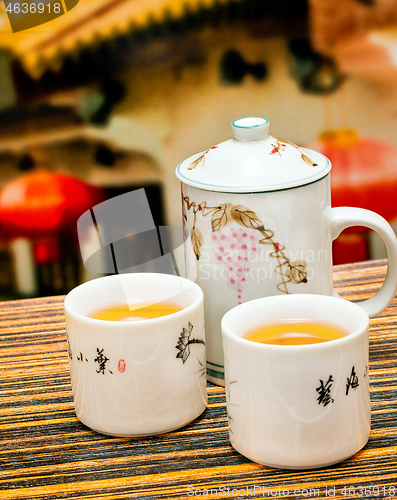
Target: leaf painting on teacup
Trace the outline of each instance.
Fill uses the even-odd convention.
[[[191,201],[189,197],[183,195],[182,199],[184,215],[187,221],[187,211],[192,210],[194,215],[193,225],[190,233],[193,250],[199,261],[204,240],[202,233],[196,226],[197,214],[201,213],[203,217],[211,216],[211,224],[212,232],[218,232],[222,230],[232,222],[235,222],[242,227],[259,232],[262,237],[258,243],[262,245],[270,245],[274,248],[269,255],[277,260],[277,265],[274,271],[281,276],[281,283],[277,283],[277,289],[281,292],[286,294],[290,293],[287,286],[288,283],[292,283],[299,284],[308,282],[306,266],[306,261],[301,261],[291,262],[285,253],[285,246],[274,239],[275,234],[271,229],[265,228],[263,223],[256,213],[249,208],[242,205],[234,205],[230,203],[224,203],[214,207],[207,206],[207,201],[199,203]]]
[[[200,374],[199,379],[203,377],[206,373],[206,368],[203,362],[202,363],[198,357],[197,356],[197,360],[200,366],[200,367],[197,373]]]
[[[193,325],[189,322],[187,329],[183,327],[183,330],[179,337],[176,347],[179,351],[175,358],[181,358],[184,365],[190,355],[190,345],[195,344],[201,344],[205,345],[204,341],[200,339],[190,339],[193,329]]]
[[[307,266],[305,261],[294,261],[296,262],[291,262],[288,264],[289,272],[287,269],[286,273],[290,275],[291,279],[292,282],[297,283],[307,283],[307,269],[306,271]]]
[[[291,146],[296,149],[301,153],[301,158],[304,162],[313,167],[319,166],[311,158],[304,154],[300,147],[293,143],[289,141],[279,138],[272,136],[271,137],[276,141],[270,144],[272,148],[268,154],[271,155],[278,154],[281,158],[281,152],[286,151],[287,145]],[[218,144],[213,146],[204,152],[199,155],[190,165],[187,169],[189,170],[193,170],[202,163],[204,167],[206,155],[212,150],[217,149],[221,143]]]
[[[230,434],[233,434],[233,422],[234,420],[231,414],[232,407],[239,407],[239,405],[237,404],[232,402],[231,389],[232,384],[237,384],[237,380],[233,380],[229,382],[227,379],[225,385],[226,392],[227,408],[227,412],[229,431]],[[227,365],[227,361],[225,358],[225,366]]]
[[[211,221],[212,231],[214,232],[218,231],[222,229],[232,222],[233,218],[232,217],[231,211],[234,206],[230,203],[223,203],[216,208],[212,215]]]
[[[231,209],[231,213],[233,220],[243,227],[250,228],[258,230],[263,230],[264,228],[262,221],[258,217],[255,212],[241,205],[237,205]]]
[[[223,141],[220,143],[218,144],[213,146],[206,151],[202,153],[199,157],[194,160],[189,167],[187,167],[188,170],[192,170],[196,168],[202,162],[204,167],[206,155],[212,150],[213,150],[217,149],[222,142],[227,142],[225,141]]]
[[[197,260],[199,260],[201,255],[201,250],[204,240],[203,236],[201,232],[197,227],[193,226],[190,233],[192,245],[194,253],[196,256]]]
[[[278,153],[279,156],[282,156],[279,150],[284,151],[287,145],[289,145],[293,147],[298,150],[301,154],[301,158],[304,162],[313,167],[315,167],[319,165],[312,160],[308,157],[308,156],[304,154],[300,147],[293,143],[289,141],[280,138],[274,137],[272,137],[276,140],[276,144],[272,144],[273,148],[269,154],[270,155],[272,155]]]
[[[188,170],[192,170],[194,169],[202,162],[204,166],[205,160],[205,158],[206,154],[213,148],[210,148],[199,156],[197,159],[193,161],[189,167],[187,167]]]
[[[313,167],[318,166],[318,164],[317,164],[306,155],[303,152],[301,155],[302,160],[306,162],[308,164]]]
[[[277,153],[280,157],[281,155],[280,150],[283,151],[285,150],[286,146],[285,141],[284,141],[277,139],[276,144],[273,143],[271,144],[273,148],[269,154],[270,155],[276,154]]]

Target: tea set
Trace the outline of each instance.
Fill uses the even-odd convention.
[[[397,239],[390,225],[378,214],[364,209],[347,207],[331,208],[330,179],[331,164],[325,156],[269,134],[269,120],[259,117],[248,117],[232,121],[233,137],[185,160],[177,166],[176,175],[181,182],[186,278],[164,274],[132,273],[100,278],[76,287],[65,299],[66,327],[73,394],[77,417],[93,430],[110,435],[137,437],[169,432],[188,424],[205,410],[207,402],[206,381],[225,386],[230,440],[234,448],[249,459],[271,467],[305,469],[327,466],[350,457],[366,444],[370,431],[369,364],[368,329],[369,319],[384,310],[393,300],[397,287]],[[371,298],[355,304],[341,299],[333,289],[332,272],[332,242],[346,227],[364,225],[380,234],[388,251],[388,270],[381,289]],[[252,341],[243,337],[247,332],[264,324],[297,319],[322,322],[345,329],[345,337],[316,344],[300,345],[274,345]],[[104,321],[88,317],[91,311],[125,300],[128,304],[169,301],[182,308],[173,314],[141,321]]]

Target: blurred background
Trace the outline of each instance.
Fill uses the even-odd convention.
[[[393,0],[80,0],[68,13],[40,26],[13,34],[5,9],[8,2],[0,2],[0,300],[68,293],[71,288],[93,277],[83,266],[77,239],[76,222],[80,215],[95,204],[132,190],[145,188],[156,224],[181,225],[180,185],[173,172],[181,160],[231,137],[230,121],[249,115],[266,116],[271,121],[271,134],[323,152],[332,160],[332,206],[352,205],[375,210],[393,224],[397,217],[397,3]],[[385,248],[376,236],[358,227],[342,234],[335,244],[334,264],[385,257]]]

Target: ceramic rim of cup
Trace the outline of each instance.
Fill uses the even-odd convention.
[[[105,282],[110,280],[115,281],[121,276],[125,279],[129,280],[140,279],[168,280],[179,281],[187,286],[178,292],[183,294],[187,289],[195,292],[196,296],[192,302],[178,311],[165,316],[139,320],[117,320],[117,324],[121,326],[124,325],[134,325],[138,326],[144,323],[149,325],[157,322],[160,320],[165,322],[170,321],[177,317],[187,314],[203,302],[203,293],[200,287],[192,281],[182,277],[159,273],[127,273],[129,274],[107,276],[98,278],[79,285],[68,293],[64,301],[64,307],[66,312],[74,317],[88,322],[92,324],[105,323],[109,323],[109,320],[98,319],[87,316],[88,311],[84,314],[75,310],[75,304],[71,301],[76,300],[76,295],[90,292],[88,291],[96,286],[105,286]],[[109,297],[109,301],[105,304],[111,306],[118,303],[124,299],[114,300],[113,297]],[[165,297],[163,299],[155,302],[156,303],[173,298]],[[96,309],[89,309],[90,313]]]
[[[221,321],[222,334],[231,338],[242,345],[251,345],[252,348],[288,351],[292,349],[304,350],[306,349],[315,350],[326,349],[330,343],[334,346],[348,342],[360,336],[369,327],[369,318],[365,311],[356,304],[341,298],[323,295],[313,294],[293,294],[289,295],[265,297],[246,302],[235,307],[226,313]],[[251,330],[265,325],[290,320],[317,321],[342,328],[348,334],[340,338],[319,343],[294,345],[286,345],[270,344],[257,342],[241,337]],[[317,318],[315,314],[297,312],[292,315],[280,313],[277,317],[273,317],[270,321],[266,319],[266,311],[267,307],[274,311],[274,302],[284,302],[283,307],[283,311],[287,310],[288,302],[302,303],[302,299],[314,306],[313,301],[321,302],[325,305],[318,305],[322,310],[326,308],[328,302],[328,309],[332,303],[333,311],[335,316],[337,308],[340,314],[344,312],[340,311],[345,307],[346,314],[350,309],[351,315],[345,314],[345,318],[349,318],[357,325],[352,329],[344,326],[332,319],[324,319],[319,315]],[[261,318],[249,327],[243,328],[234,326],[241,316],[249,317],[251,312],[251,319],[253,316],[253,311],[260,311]],[[236,328],[240,332],[236,334]]]

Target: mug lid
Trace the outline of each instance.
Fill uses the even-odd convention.
[[[330,172],[331,162],[322,154],[308,149],[299,147],[289,141],[269,135],[269,120],[261,117],[247,117],[234,120],[231,124],[234,134],[234,138],[215,145],[206,151],[194,155],[179,164],[176,170],[176,176],[185,184],[210,191],[231,192],[235,193],[248,192],[274,191],[308,184],[322,178]]]

